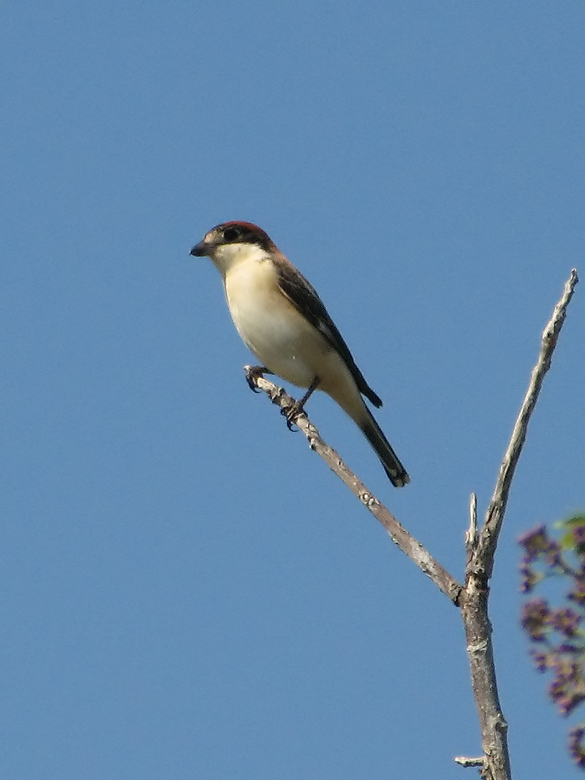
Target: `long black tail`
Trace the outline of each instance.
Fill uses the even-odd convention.
[[[403,487],[411,481],[409,476],[372,414],[367,410],[369,420],[361,427],[365,435],[378,456],[390,480],[395,487]]]

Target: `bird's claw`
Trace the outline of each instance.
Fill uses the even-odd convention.
[[[286,419],[287,426],[290,431],[295,432],[294,425],[295,425],[295,421],[298,415],[303,412],[303,408],[297,400],[291,407],[281,409],[281,413]]]
[[[255,385],[253,377],[247,376],[246,379],[248,385],[251,390],[255,393],[259,393],[261,392],[259,388]]]
[[[248,385],[251,390],[256,393],[260,393],[262,391],[255,385],[255,379],[262,378],[265,373],[271,373],[263,366],[245,366],[245,377]]]

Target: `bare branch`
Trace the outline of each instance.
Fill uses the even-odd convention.
[[[543,333],[539,357],[533,370],[527,391],[502,463],[492,499],[476,545],[470,558],[474,509],[472,500],[472,519],[467,541],[466,585],[460,601],[463,622],[465,630],[473,691],[479,716],[485,759],[481,774],[487,780],[510,780],[511,771],[507,740],[507,724],[502,712],[497,688],[490,623],[488,613],[489,580],[492,574],[495,551],[505,512],[510,487],[526,436],[528,425],[541,389],[544,377],[550,367],[552,355],[566,315],[566,311],[578,280],[577,271],[573,270],[550,320]]]
[[[475,493],[472,493],[470,497],[469,511],[470,519],[470,524],[465,536],[466,556],[466,568],[470,564],[476,548],[478,539],[477,528],[477,497]]]
[[[538,399],[544,378],[550,367],[553,353],[562,327],[566,317],[566,312],[579,279],[576,269],[573,269],[565,285],[563,293],[553,312],[552,316],[543,332],[539,357],[533,370],[528,388],[514,427],[510,441],[502,462],[493,495],[487,511],[472,565],[476,571],[480,571],[487,580],[491,577],[496,546],[507,504],[510,486],[525,441],[528,425]]]
[[[304,411],[292,420],[307,438],[310,447],[320,455],[331,469],[350,489],[359,500],[385,528],[393,542],[421,569],[454,604],[458,603],[462,587],[449,572],[438,563],[420,542],[415,539],[347,466],[336,452],[324,442],[317,429],[310,421]],[[245,370],[248,383],[265,392],[274,404],[285,410],[291,409],[296,401],[281,388],[268,381],[246,365]]]
[[[462,756],[454,757],[454,761],[464,767],[483,767],[485,761],[485,757],[470,758]]]
[[[466,636],[467,653],[469,658],[472,688],[478,713],[482,738],[482,746],[485,756],[482,775],[487,780],[511,780],[511,771],[507,740],[507,724],[501,709],[497,687],[491,633],[491,626],[488,615],[488,601],[489,591],[477,576],[472,575],[468,579],[460,601],[462,617]]]

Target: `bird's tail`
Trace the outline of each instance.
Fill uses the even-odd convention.
[[[367,416],[365,422],[360,425],[363,432],[379,458],[390,480],[395,487],[402,487],[410,482],[410,478],[408,474],[376,421],[366,406]]]

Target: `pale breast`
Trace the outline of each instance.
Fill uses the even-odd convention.
[[[331,350],[330,345],[320,333],[310,324],[284,296],[278,287],[276,271],[269,260],[241,264],[228,273],[225,283],[226,297],[232,318],[241,338],[262,363],[274,373],[297,386],[308,387],[317,375],[317,367],[322,364],[323,356]]]

